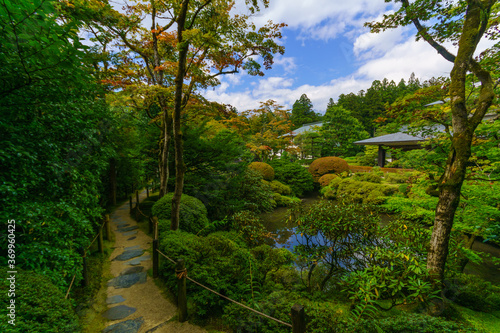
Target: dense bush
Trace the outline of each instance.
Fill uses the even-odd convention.
[[[403,314],[398,316],[375,320],[373,319],[368,319],[362,320],[356,323],[349,323],[343,332],[352,332],[377,333],[381,332],[390,333],[444,333],[467,332],[478,332],[476,330],[454,322],[448,321],[442,318],[421,314]]]
[[[473,275],[459,274],[456,277],[446,283],[445,296],[450,300],[460,305],[477,311],[488,312],[496,311],[500,310],[500,287],[492,285],[490,282],[485,281],[479,277]]]
[[[338,177],[337,175],[333,174],[326,174],[322,176],[321,176],[318,181],[321,187],[323,187],[328,186],[331,180]]]
[[[336,178],[331,181],[329,185],[325,187],[321,190],[321,194],[328,199],[335,199],[341,196],[343,198],[356,203],[375,204],[381,204],[385,201],[385,197],[389,196],[397,192],[398,188],[394,186],[354,180],[353,178],[346,178],[344,179]]]
[[[195,280],[229,297],[250,305],[254,302],[268,294],[265,284],[266,276],[271,272],[284,267],[292,267],[292,257],[290,252],[285,249],[274,249],[266,245],[262,245],[250,251],[236,232],[218,232],[202,237],[180,231],[169,231],[160,238],[160,250],[172,259],[184,258],[189,276]],[[190,311],[200,318],[221,315],[230,303],[216,295],[192,283],[188,283],[187,292],[194,304],[194,309]],[[161,261],[160,274],[172,292],[176,293],[178,280],[173,272],[174,268],[169,261]],[[245,312],[245,316],[250,316],[249,312]],[[245,318],[238,318],[238,320],[245,320]]]
[[[358,181],[365,181],[375,183],[381,183],[382,181],[382,177],[379,175],[374,173],[368,172],[364,173],[358,173],[354,174],[353,179],[357,180]]]
[[[0,312],[2,319],[0,322],[0,331],[5,332],[63,332],[68,333],[81,332],[77,318],[71,306],[71,302],[65,299],[64,294],[54,285],[50,281],[48,277],[29,271],[17,270],[15,282],[16,286],[15,291],[15,297],[8,297],[10,284],[8,278],[10,276],[4,268],[0,272],[0,291],[1,295],[0,300]],[[15,299],[15,326],[8,324],[9,317],[6,315],[9,313],[10,299]]]
[[[270,182],[263,180],[263,182],[269,186],[274,193],[277,193],[281,195],[288,195],[292,194],[292,192],[291,187],[280,182],[276,180],[274,180]]]
[[[306,193],[312,191],[314,187],[313,183],[313,179],[311,175],[306,168],[297,163],[293,162],[283,159],[275,160],[270,162],[275,171],[275,176],[277,180],[291,187],[293,195],[298,197],[302,197]]]
[[[199,199],[183,194],[181,198],[179,217],[180,215],[180,222],[179,229],[192,233],[197,233],[208,225],[207,211],[204,205]],[[160,231],[165,231],[170,227],[168,221],[171,217],[171,213],[173,193],[167,193],[153,205],[152,212],[154,216],[157,216],[160,221]]]
[[[248,165],[248,168],[256,171],[260,173],[262,176],[264,180],[270,181],[274,180],[275,176],[275,172],[272,166],[266,163],[262,162],[253,162]]]
[[[258,172],[248,168],[243,174],[239,183],[239,187],[234,189],[232,201],[233,200],[237,201],[237,206],[235,212],[242,210],[250,210],[259,213],[273,210],[272,202],[273,196],[270,185],[262,181],[262,175]]]
[[[402,184],[408,181],[409,177],[409,175],[408,174],[390,173],[386,173],[384,177],[387,182],[395,184]]]
[[[277,193],[273,193],[273,204],[278,207],[290,207],[301,202],[300,198],[285,196],[286,195],[281,195]]]
[[[337,157],[329,156],[331,157],[325,157],[319,158],[312,162],[309,167],[309,171],[312,175],[315,181],[318,181],[320,177],[326,174],[332,173],[337,174],[344,172],[349,171],[349,167],[346,161],[341,158]]]

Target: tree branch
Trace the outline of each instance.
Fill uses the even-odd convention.
[[[447,60],[453,63],[455,62],[455,55],[451,54],[447,49],[435,41],[432,37],[421,24],[418,18],[411,18],[411,19],[418,31],[422,37],[427,42],[440,54]],[[401,0],[402,4],[405,9],[405,11],[409,8],[409,4],[408,0]]]

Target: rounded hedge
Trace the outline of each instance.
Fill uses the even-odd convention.
[[[65,294],[53,284],[48,277],[31,271],[25,271],[18,269],[15,275],[15,290],[11,291],[11,280],[6,280],[12,276],[4,268],[0,272],[0,290],[1,294],[0,301],[2,320],[0,323],[0,331],[5,332],[81,332],[76,314],[72,308],[70,300],[65,299]],[[12,311],[7,307],[12,307],[11,300],[15,300],[15,326],[8,323],[12,318],[7,315]],[[8,297],[11,292],[15,293],[16,296]]]
[[[181,197],[180,209],[179,216],[180,214],[179,228],[184,231],[192,233],[197,233],[208,225],[209,221],[207,217],[207,210],[204,204],[198,199],[188,195],[184,194]],[[162,231],[169,228],[169,221],[171,217],[172,200],[174,193],[167,193],[153,205],[152,210],[153,215],[158,217],[160,224],[160,231]]]
[[[313,177],[316,182],[318,181],[320,177],[326,174],[339,174],[343,172],[349,171],[348,163],[342,158],[336,157],[330,156],[332,157],[325,157],[319,158],[313,161],[309,167],[309,171]]]
[[[320,186],[323,187],[328,186],[333,179],[338,177],[337,175],[333,174],[326,174],[322,176],[318,179]]]
[[[272,166],[266,163],[262,162],[253,162],[248,165],[248,169],[249,168],[258,172],[261,174],[264,180],[270,181],[274,180],[275,174],[274,170]]]

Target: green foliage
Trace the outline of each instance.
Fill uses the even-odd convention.
[[[448,321],[440,317],[433,317],[429,315],[421,314],[404,313],[398,316],[381,319],[367,319],[354,323],[349,324],[343,332],[353,332],[378,333],[382,332],[389,333],[412,333],[416,332],[423,333],[443,333],[466,332],[476,332],[478,331],[459,323]]]
[[[246,243],[252,246],[258,245],[263,243],[267,239],[274,236],[266,230],[262,223],[261,219],[254,212],[250,211],[241,211],[232,215],[232,225],[233,229],[239,232],[242,236]]]
[[[273,210],[272,202],[273,196],[270,186],[262,182],[262,178],[261,174],[251,169],[247,169],[239,180],[238,187],[235,187],[231,190],[232,198],[237,200],[238,207],[237,205],[233,211],[238,211],[242,209],[253,211],[257,213]]]
[[[489,282],[483,280],[475,275],[459,274],[452,279],[446,282],[445,295],[448,299],[459,305],[478,311],[487,312],[500,311],[500,287],[493,285]]]
[[[323,187],[328,186],[333,179],[338,177],[337,175],[333,174],[326,174],[322,176],[321,176],[318,181],[321,187]]]
[[[262,176],[264,180],[269,181],[273,181],[275,176],[275,172],[271,165],[268,164],[263,162],[253,162],[248,165],[249,170],[250,169],[259,172]]]
[[[321,119],[321,115],[315,112],[314,112],[312,103],[306,94],[302,94],[300,98],[294,102],[292,109],[291,120],[293,124],[292,130],[298,128],[307,123],[311,123],[319,121]]]
[[[205,228],[208,224],[207,211],[202,202],[198,199],[185,194],[183,194],[181,198],[180,209],[179,216],[180,214],[180,229],[187,232],[196,234]],[[169,226],[168,220],[170,220],[172,208],[172,200],[174,193],[167,193],[153,205],[152,210],[153,215],[158,217],[161,222],[160,225],[161,227],[160,232],[168,230]]]
[[[377,165],[378,151],[378,147],[376,146],[365,146],[365,152],[363,152],[356,154],[356,163],[361,166],[368,166],[372,167]]]
[[[274,249],[264,244],[250,251],[236,232],[217,232],[204,237],[200,237],[180,231],[169,231],[162,236],[160,243],[160,250],[172,259],[184,258],[189,276],[195,280],[233,299],[237,300],[253,307],[261,299],[265,297],[267,291],[265,284],[266,276],[272,272],[291,265],[292,255],[285,249]],[[205,318],[226,313],[232,304],[223,299],[192,283],[187,284],[189,299],[194,303],[192,312],[199,318]],[[172,292],[177,291],[177,279],[174,273],[174,266],[169,262],[161,260],[160,274]],[[230,322],[232,326],[238,326],[239,321],[245,321],[250,314],[247,310],[242,317]]]
[[[392,184],[402,184],[407,182],[408,180],[409,182],[409,176],[408,174],[392,173],[388,173],[384,175],[385,182],[386,181]]]
[[[108,167],[108,159],[114,155],[113,143],[109,137],[114,121],[91,72],[77,32],[78,20],[64,20],[55,7],[59,2],[34,0],[16,3],[9,1],[0,3],[0,37],[2,44],[0,51],[0,74],[2,81],[0,88],[0,165],[0,194],[2,227],[6,229],[7,220],[16,219],[16,265],[20,268],[36,271],[50,277],[53,283],[62,290],[68,287],[72,276],[76,274],[75,284],[81,279],[81,257],[77,252],[78,248],[87,247],[96,233],[101,221],[106,188],[102,182]],[[2,233],[1,242],[6,245],[6,233]],[[5,257],[1,257],[0,261],[5,267]]]
[[[249,154],[242,139],[235,133],[224,129],[213,135],[209,135],[207,125],[199,125],[199,127],[192,126],[184,129],[184,155],[187,170],[185,180],[184,193],[200,199],[206,207],[210,219],[221,219],[232,213],[242,205],[242,200],[238,194],[239,187],[244,178],[245,163],[239,160],[245,161],[249,158]]]
[[[375,232],[377,228],[378,219],[368,207],[351,204],[339,204],[329,201],[321,201],[305,208],[298,206],[293,213],[296,218],[297,225],[296,230],[298,244],[293,251],[298,255],[302,265],[308,268],[309,272],[307,280],[309,292],[315,289],[323,290],[331,278],[336,283],[345,273],[355,271],[362,267],[366,264],[366,247],[376,243]],[[312,274],[316,267],[320,267],[320,280],[317,287],[312,285]]]
[[[12,276],[8,274],[6,268],[0,271],[0,290],[1,296],[0,300],[1,308],[0,313],[3,319],[0,323],[0,330],[3,332],[68,332],[81,332],[77,317],[72,308],[70,301],[64,298],[65,294],[56,287],[47,277],[32,271],[25,271],[18,268],[15,277],[15,296],[9,297],[10,281],[6,279]],[[11,304],[10,299],[15,300],[15,326],[8,323],[11,319],[6,315],[11,312],[8,308]]]
[[[291,207],[296,204],[298,204],[302,201],[299,198],[286,196],[285,195],[281,195],[277,193],[274,193],[273,198],[274,201],[278,207]]]
[[[291,162],[287,160],[282,159],[270,161],[270,165],[275,169],[275,176],[276,180],[291,187],[293,195],[300,197],[304,196],[304,194],[313,190],[313,179],[311,175],[306,168],[295,162]]]
[[[330,105],[327,109],[323,121],[323,125],[321,130],[324,140],[322,147],[322,156],[354,156],[364,148],[361,146],[352,144],[357,141],[369,138],[369,134],[364,129],[360,121],[352,116],[350,112],[339,106],[335,105]]]
[[[373,204],[381,204],[387,199],[385,198],[397,192],[398,188],[390,185],[380,184],[364,181],[356,181],[354,176],[350,178],[338,179],[331,180],[330,185],[324,187],[320,193],[328,199],[343,198],[356,203]],[[377,180],[381,178],[375,174],[369,173],[360,173],[360,178],[365,177]]]
[[[349,171],[348,165],[346,161],[338,157],[329,156],[331,157],[322,157],[312,162],[308,169],[315,181],[318,181],[320,177],[324,175],[329,173],[338,174]]]
[[[375,173],[368,172],[365,172],[361,173],[356,173],[353,175],[353,179],[357,181],[364,181],[374,183],[381,183],[382,181],[382,177]]]
[[[277,193],[281,195],[290,195],[292,192],[291,187],[280,182],[276,180],[274,180],[270,182],[263,180],[271,189],[274,193]]]

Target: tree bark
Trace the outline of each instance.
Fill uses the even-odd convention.
[[[453,134],[451,150],[449,154],[445,170],[439,182],[439,199],[436,209],[436,213],[427,261],[427,268],[433,280],[443,281],[446,261],[448,253],[448,244],[456,210],[460,200],[461,187],[465,178],[467,163],[471,153],[471,145],[474,132],[494,99],[493,82],[489,73],[480,66],[473,58],[477,45],[480,39],[482,20],[489,20],[489,12],[485,15],[477,1],[469,1],[457,55],[454,61],[454,66],[450,76],[451,80],[450,93],[451,101]],[[475,112],[470,116],[466,104],[466,93],[465,84],[468,70],[472,71],[481,81],[481,88],[478,101],[475,105]]]
[[[189,44],[183,40],[183,31],[185,30],[186,18],[189,5],[189,0],[184,0],[182,3],[177,22],[178,26],[178,34],[177,34],[179,49],[178,67],[175,82],[174,113],[173,119],[175,156],[175,168],[176,174],[174,195],[172,199],[171,222],[171,230],[177,230],[179,227],[179,221],[180,203],[183,190],[184,178],[186,168],[183,158],[183,145],[181,127],[181,117],[183,94],[184,77],[186,72],[186,62]]]
[[[162,198],[168,191],[169,169],[169,157],[172,134],[172,118],[169,114],[166,101],[162,100],[164,101],[160,101],[160,105],[163,111],[162,129],[160,145],[159,172],[160,170],[160,181],[159,198]]]

